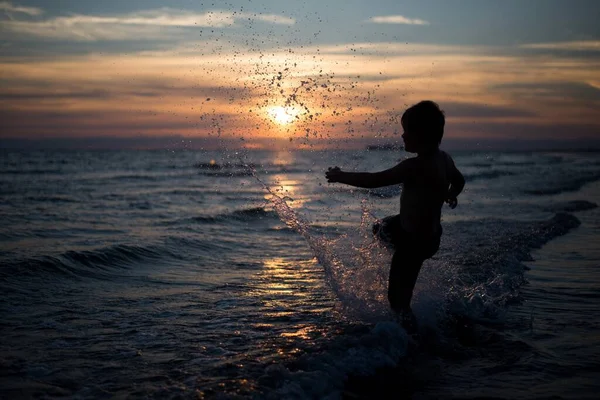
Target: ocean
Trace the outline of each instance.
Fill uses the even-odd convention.
[[[0,398],[312,399],[404,398],[421,399],[596,399],[600,388],[600,256],[600,158],[597,152],[541,151],[533,152],[451,151],[467,182],[456,209],[443,208],[443,236],[439,253],[425,263],[415,289],[413,307],[419,321],[419,335],[410,336],[394,322],[387,305],[386,288],[391,252],[374,239],[370,228],[377,219],[398,213],[401,187],[366,190],[325,182],[326,167],[374,171],[387,168],[410,155],[392,150],[280,151],[236,150],[227,151],[159,150],[118,151],[78,150],[3,150],[0,166]]]

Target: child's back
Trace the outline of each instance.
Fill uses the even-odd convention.
[[[407,172],[403,181],[403,187],[400,204],[400,220],[402,229],[409,233],[417,234],[421,236],[441,235],[441,227],[440,222],[442,205],[447,200],[448,190],[453,179],[457,172],[451,157],[445,152],[439,150],[432,153],[405,160]]]

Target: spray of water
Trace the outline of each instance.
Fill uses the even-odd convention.
[[[375,219],[364,203],[360,227],[353,232],[348,232],[335,238],[328,238],[312,229],[309,221],[288,205],[286,198],[281,196],[259,177],[254,169],[249,166],[253,176],[268,194],[268,201],[281,220],[288,226],[293,229],[303,237],[319,262],[324,268],[326,281],[339,300],[343,312],[347,317],[365,320],[375,320],[380,319],[388,313],[386,289],[391,255],[389,250],[381,245],[374,237],[371,232],[371,226]]]
[[[415,289],[412,305],[421,322],[434,326],[454,315],[466,316],[472,320],[491,321],[502,320],[506,304],[514,299],[523,280],[523,267],[519,254],[526,254],[529,240],[524,226],[494,221],[484,221],[477,224],[467,223],[445,226],[445,233],[439,253],[432,259],[425,261]],[[266,200],[283,222],[303,237],[324,270],[326,282],[337,297],[343,315],[366,322],[381,321],[391,317],[387,298],[387,288],[391,251],[380,243],[372,233],[372,224],[378,219],[371,213],[368,201],[363,201],[360,225],[355,229],[349,229],[335,237],[327,236],[321,232],[302,214],[288,205],[289,198],[261,178],[252,164],[240,160],[240,164],[245,165],[249,173],[268,195]],[[507,239],[520,232],[523,237],[517,249],[514,242]]]

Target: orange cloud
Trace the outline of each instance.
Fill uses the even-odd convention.
[[[398,117],[406,106],[425,98],[436,100],[447,110],[449,137],[464,137],[478,135],[499,136],[505,123],[531,127],[532,137],[550,126],[585,126],[590,135],[596,135],[600,128],[596,113],[600,102],[597,63],[594,59],[557,57],[539,54],[512,54],[506,49],[377,43],[259,51],[236,45],[211,42],[195,43],[169,51],[145,52],[129,55],[90,55],[41,60],[22,59],[0,64],[4,86],[0,99],[0,108],[6,121],[1,136],[29,135],[50,136],[67,132],[71,135],[152,135],[181,134],[189,137],[260,138],[282,138],[303,142],[368,137],[392,137],[401,130]],[[273,107],[293,107],[293,118],[283,123],[284,117],[273,118]]]

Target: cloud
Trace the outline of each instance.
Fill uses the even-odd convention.
[[[361,42],[349,44],[347,43],[334,45],[308,46],[304,47],[307,52],[318,52],[321,54],[339,54],[362,55],[387,56],[392,55],[443,54],[481,54],[488,50],[484,47],[452,45],[444,45],[420,43],[388,42]]]
[[[146,134],[165,134],[173,132],[194,136],[243,134],[245,138],[266,137],[302,137],[336,139],[392,135],[397,126],[397,115],[409,105],[423,99],[435,99],[448,114],[449,137],[501,136],[510,131],[506,125],[529,127],[519,130],[519,135],[530,138],[568,135],[570,126],[582,136],[597,137],[600,127],[597,117],[598,87],[597,61],[584,58],[549,55],[500,53],[494,48],[465,47],[392,43],[358,43],[321,47],[317,59],[315,46],[278,49],[267,52],[255,49],[250,45],[209,39],[164,50],[122,54],[92,54],[30,59],[0,63],[4,93],[0,98],[0,111],[4,110],[2,135],[58,134],[64,132],[83,135],[93,127],[97,135],[142,132]],[[286,131],[271,123],[266,110],[273,106],[281,106],[288,102],[311,110]],[[77,113],[77,117],[51,119],[62,110]],[[545,134],[546,127],[561,123],[561,128]]]
[[[483,104],[458,102],[449,102],[451,101],[443,103],[443,108],[446,113],[454,118],[487,118],[510,117],[527,117],[535,115],[531,112],[517,107],[499,106]]]
[[[412,19],[405,17],[401,15],[390,15],[388,16],[377,16],[369,18],[367,22],[383,24],[397,24],[418,25],[429,25],[429,22],[421,19]]]
[[[564,101],[569,100],[573,101],[590,102],[596,106],[600,104],[600,89],[595,82],[565,82],[560,81],[556,82],[526,83],[511,83],[498,85],[495,89],[503,90],[523,99],[529,98],[544,99],[553,99],[557,101]]]
[[[200,13],[164,8],[113,16],[72,15],[37,21],[12,20],[3,22],[2,29],[13,33],[47,39],[85,41],[108,40],[127,40],[165,38],[179,32],[181,28],[222,28],[235,26],[239,21],[248,22],[259,21],[279,25],[295,25],[295,19],[279,15],[217,10]]]
[[[0,11],[5,11],[10,17],[12,13],[20,13],[35,16],[41,15],[44,12],[41,9],[33,7],[16,6],[9,2],[5,1],[0,1]]]
[[[595,41],[591,40],[589,41],[577,41],[565,42],[545,43],[525,44],[519,47],[529,49],[554,50],[577,51],[600,51],[600,41]]]

